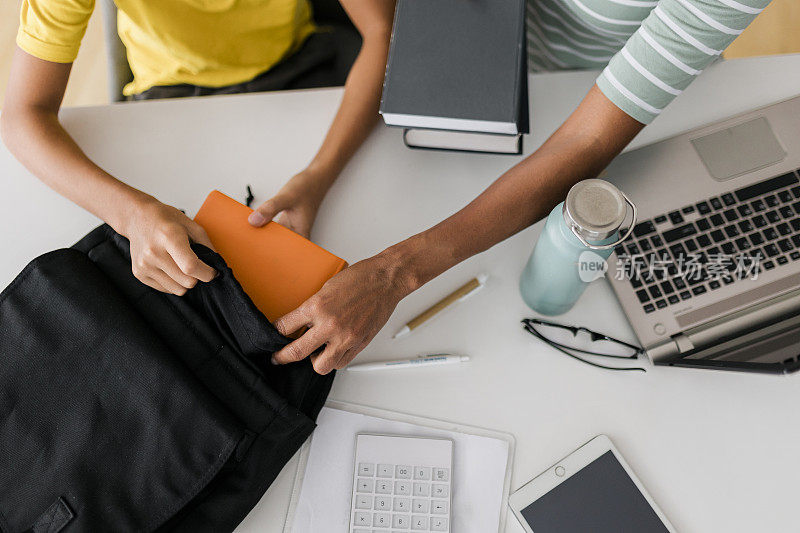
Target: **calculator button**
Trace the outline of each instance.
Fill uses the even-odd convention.
[[[359,467],[358,476],[374,476],[375,465],[371,463],[360,463]]]
[[[413,501],[413,506],[412,511],[416,513],[429,513],[429,504],[430,504],[429,500],[415,499]]]
[[[403,512],[407,512],[410,510],[411,502],[409,498],[394,498],[393,503],[393,509],[396,513],[398,511]]]
[[[357,485],[357,492],[365,493],[369,493],[373,492],[374,485],[374,481],[372,479],[360,478],[359,477]]]
[[[398,465],[396,468],[395,478],[399,479],[411,479],[411,467]]]
[[[391,494],[393,485],[391,481],[387,481],[379,480],[375,485],[375,492],[379,494]]]
[[[407,496],[411,494],[411,483],[406,481],[395,481],[395,488],[394,493],[403,496]]]
[[[440,501],[436,500],[432,502],[431,513],[434,514],[448,514],[448,508],[447,501]]]
[[[432,495],[435,497],[444,498],[448,497],[449,493],[449,486],[444,484],[433,484],[432,487]]]
[[[392,521],[392,527],[398,529],[408,529],[410,522],[410,516],[408,515],[394,514]]]
[[[448,531],[448,522],[447,518],[439,517],[435,517],[430,519],[430,527],[431,531]]]
[[[352,532],[355,533],[371,533],[370,530],[362,529],[356,529]]]
[[[431,476],[431,467],[415,467],[414,472],[414,479],[419,480],[430,480]]]
[[[391,497],[376,497],[374,501],[375,501],[374,505],[374,509],[380,511],[386,511],[390,510],[391,506]]]
[[[437,468],[433,470],[433,479],[436,481],[449,481],[449,469],[445,468]]]
[[[427,483],[414,483],[413,492],[414,496],[430,496],[430,485]]]
[[[371,513],[363,512],[355,512],[355,524],[359,526],[370,526],[371,517]]]
[[[414,530],[423,530],[423,531],[428,529],[428,521],[427,517],[423,516],[412,516],[411,523],[411,529]]]
[[[373,527],[385,528],[389,528],[391,521],[389,513],[375,513],[373,516]]]
[[[372,497],[364,495],[359,495],[356,497],[356,501],[355,505],[356,509],[371,509],[372,505]]]
[[[384,464],[379,464],[377,471],[377,476],[383,478],[392,478],[394,469],[392,465]]]

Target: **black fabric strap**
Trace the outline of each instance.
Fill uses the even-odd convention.
[[[59,497],[36,521],[25,533],[57,533],[64,529],[72,520],[75,516],[72,510],[63,498]]]

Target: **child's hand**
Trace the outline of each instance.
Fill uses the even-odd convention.
[[[209,282],[217,275],[216,271],[197,257],[190,247],[190,242],[196,242],[213,249],[211,242],[202,228],[179,210],[152,199],[136,208],[121,232],[129,239],[133,273],[136,278],[156,290],[181,296],[199,281]]]
[[[249,217],[250,224],[259,227],[274,219],[277,222],[308,239],[319,207],[329,186],[332,181],[311,170],[306,169],[293,177],[281,188],[275,196],[261,204]]]

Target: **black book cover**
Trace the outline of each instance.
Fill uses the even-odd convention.
[[[398,0],[380,110],[388,125],[424,127],[509,134],[527,133],[527,80],[525,34],[524,0]],[[407,117],[427,117],[425,122],[408,121]]]

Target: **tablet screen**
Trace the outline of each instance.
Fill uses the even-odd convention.
[[[606,533],[668,533],[667,529],[611,451],[607,451],[602,455],[531,504],[521,510],[521,514],[535,533],[579,532]]]

